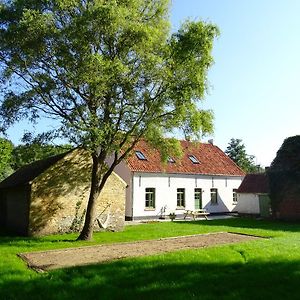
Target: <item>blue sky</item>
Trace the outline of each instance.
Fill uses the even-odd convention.
[[[256,162],[265,166],[269,165],[275,156],[284,139],[289,136],[300,134],[300,27],[300,1],[294,0],[172,0],[171,19],[173,30],[176,30],[185,19],[208,21],[217,25],[221,31],[221,35],[215,42],[213,54],[215,62],[209,74],[209,81],[212,86],[206,98],[204,107],[213,109],[215,116],[215,132],[213,137],[216,145],[225,150],[231,138],[239,138],[243,140],[248,154],[256,155]]]
[[[209,73],[210,90],[202,107],[213,109],[215,116],[215,126],[214,141],[221,149],[225,150],[231,138],[239,138],[243,140],[248,154],[255,155],[257,163],[267,166],[272,161],[285,138],[300,133],[300,86],[298,82],[300,77],[300,0],[172,0],[171,15],[172,30],[177,30],[181,23],[188,18],[192,20],[201,20],[214,23],[220,28],[221,35],[215,42],[213,53],[215,63]],[[9,131],[9,137],[15,144],[19,143],[19,139],[27,125],[23,123]]]

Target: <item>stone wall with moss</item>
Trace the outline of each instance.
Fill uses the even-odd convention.
[[[75,232],[80,230],[83,226],[90,185],[91,160],[88,153],[80,149],[76,149],[67,155],[39,176],[32,182],[31,197],[29,220],[29,235],[43,235],[56,233]],[[108,180],[97,202],[95,230],[108,230],[117,231],[122,229],[124,225],[125,213],[125,203],[126,183],[117,175],[113,173]]]
[[[276,218],[288,220],[300,220],[300,136],[298,135],[286,139],[277,153],[277,155],[267,172],[269,180],[270,190],[270,195],[273,213]]]

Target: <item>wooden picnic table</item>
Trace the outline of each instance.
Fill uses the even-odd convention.
[[[209,215],[209,211],[208,213],[206,209],[200,209],[196,210],[193,211],[191,210],[186,210],[184,213],[184,219],[186,219],[186,217],[193,217],[194,221],[196,218],[197,217],[202,216],[207,220],[208,220],[207,216]]]

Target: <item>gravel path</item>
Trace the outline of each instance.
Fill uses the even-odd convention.
[[[258,239],[258,237],[224,232],[216,233],[194,235],[170,238],[164,238],[157,240],[150,240],[127,243],[120,243],[81,247],[75,248],[69,248],[61,250],[54,250],[38,252],[24,253],[19,254],[20,257],[26,261],[29,267],[38,271],[42,271],[60,268],[92,264],[107,262],[113,260],[131,257],[143,256],[156,254],[186,249],[192,249],[224,244],[241,242],[245,241]]]

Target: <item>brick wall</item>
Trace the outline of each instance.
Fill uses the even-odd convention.
[[[68,154],[68,155],[35,179],[32,185],[29,224],[29,231],[31,235],[40,235],[78,231],[82,228],[89,192],[90,184],[91,160],[87,152],[78,149]],[[126,183],[114,173],[113,173],[108,180],[97,202],[96,212],[96,216],[98,220],[95,224],[95,230],[111,230],[116,231],[122,229],[124,225],[125,213],[125,197]],[[104,229],[98,225],[104,225]]]
[[[296,220],[300,221],[300,195],[295,194],[291,192],[287,194],[279,205],[279,207],[277,217],[281,219],[287,220],[291,220],[295,221]]]

